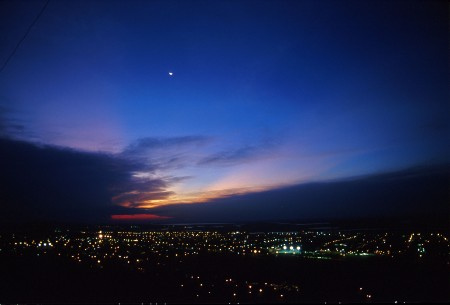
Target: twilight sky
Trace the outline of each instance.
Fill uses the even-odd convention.
[[[250,215],[247,220],[306,215],[321,217],[321,211],[333,204],[336,215],[351,208],[355,215],[389,212],[386,206],[357,196],[347,207],[343,198],[350,193],[342,191],[336,200],[316,198],[308,192],[326,193],[332,198],[339,188],[361,192],[358,184],[370,181],[368,189],[379,194],[381,180],[407,176],[411,168],[420,169],[421,177],[428,177],[449,162],[448,29],[448,11],[446,1],[190,1],[50,1],[44,12],[0,75],[0,132],[3,157],[3,202],[4,210],[17,217],[67,219],[78,214],[78,219],[103,220],[192,220],[199,221],[244,219],[241,212]],[[0,63],[4,64],[46,1],[14,1],[0,2]],[[439,173],[441,189],[427,191],[441,194],[436,201],[449,199],[441,191],[448,177]],[[408,184],[405,179],[402,190],[407,194]],[[421,206],[419,202],[414,205],[419,214]],[[418,180],[410,185],[424,186]]]

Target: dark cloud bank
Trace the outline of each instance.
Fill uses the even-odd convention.
[[[86,153],[46,146],[38,146],[24,142],[4,139],[0,139],[0,183],[0,220],[7,222],[48,221],[75,221],[98,222],[108,221],[110,214],[120,212],[121,208],[113,206],[111,202],[112,197],[124,191],[132,182],[130,178],[130,171],[139,169],[139,164],[123,160],[104,154]],[[149,183],[156,189],[164,188],[164,181],[153,181]]]
[[[47,221],[101,223],[109,222],[111,214],[124,214],[149,213],[173,217],[168,221],[177,222],[228,222],[327,219],[337,218],[394,217],[433,219],[438,218],[447,220],[450,213],[449,196],[450,176],[449,165],[419,167],[406,170],[338,181],[306,184],[246,195],[232,196],[201,204],[174,205],[147,210],[119,207],[114,204],[112,198],[132,189],[145,190],[160,195],[167,191],[168,182],[160,179],[149,180],[136,185],[130,173],[140,169],[144,165],[130,159],[106,154],[81,152],[49,146],[37,146],[29,143],[0,138],[0,223],[19,223],[35,221]],[[147,163],[146,170],[152,169]]]
[[[167,206],[151,210],[159,215],[170,215],[179,221],[196,222],[207,220],[216,222],[275,221],[316,221],[364,219],[393,219],[418,220],[423,223],[436,221],[448,223],[450,212],[450,197],[449,188],[450,184],[449,165],[443,166],[419,167],[401,171],[353,178],[342,181],[311,183],[299,185],[262,192],[218,199],[211,202],[195,205],[189,205]]]

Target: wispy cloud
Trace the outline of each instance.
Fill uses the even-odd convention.
[[[191,136],[171,137],[165,138],[151,137],[141,138],[137,140],[124,149],[122,154],[126,156],[144,156],[150,153],[151,154],[158,150],[165,150],[165,151],[177,149],[183,149],[187,147],[198,147],[206,144],[212,141],[210,137],[195,135],[197,136]]]
[[[239,148],[225,151],[218,152],[203,158],[198,161],[198,165],[231,165],[247,161],[254,157],[261,152],[261,148],[252,146],[248,146]]]
[[[24,123],[13,117],[13,112],[11,109],[0,104],[0,137],[9,138],[28,138],[32,135],[26,130]]]
[[[242,145],[233,147],[215,152],[203,157],[198,160],[197,165],[204,166],[228,166],[255,161],[264,158],[271,157],[271,153],[278,148],[280,144],[279,141],[272,138],[266,137],[262,139],[256,140],[256,143]]]
[[[275,148],[273,141],[266,140],[256,144],[250,145],[246,144],[241,146],[235,145],[225,149],[220,147],[227,145],[212,137],[197,135],[193,136],[188,136],[165,138],[155,138],[151,137],[138,139],[123,150],[121,156],[132,159],[146,160],[155,167],[163,169],[180,168],[187,166],[229,166],[252,161],[264,157]]]
[[[258,144],[230,147],[230,143],[221,143],[220,139],[201,135],[165,138],[155,138],[149,137],[136,140],[123,150],[119,157],[140,164],[146,164],[147,168],[132,173],[132,178],[120,194],[114,197],[114,203],[125,207],[142,208],[153,208],[165,205],[184,203],[205,202],[209,200],[265,189],[254,185],[241,187],[210,188],[220,177],[209,176],[207,180],[201,176],[202,171],[208,171],[215,168],[250,163],[263,158],[269,158],[275,147],[274,141],[260,140]],[[195,182],[183,184],[187,179]],[[223,149],[226,145],[230,148]]]
[[[129,145],[119,154],[121,158],[132,160],[137,160],[142,163],[151,164],[152,169],[156,168],[164,171],[183,168],[196,163],[196,157],[202,149],[213,141],[213,138],[200,135],[190,135],[192,136],[168,137],[148,137],[137,139]]]

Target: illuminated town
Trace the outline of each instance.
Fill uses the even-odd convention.
[[[310,301],[318,301],[308,287],[308,280],[305,274],[284,276],[291,269],[293,273],[299,265],[336,264],[364,265],[381,261],[385,265],[407,262],[413,264],[441,263],[447,274],[450,262],[450,243],[446,234],[439,232],[396,232],[337,230],[312,230],[269,232],[253,232],[234,230],[214,230],[210,227],[180,226],[167,227],[152,231],[143,231],[137,227],[123,228],[107,226],[81,230],[57,229],[39,238],[34,234],[18,233],[2,234],[1,239],[1,256],[27,257],[35,256],[38,261],[47,257],[77,265],[93,272],[106,272],[110,270],[122,270],[119,274],[126,272],[165,281],[160,291],[149,291],[147,297],[136,295],[127,300],[134,302],[192,302],[205,303],[286,302],[290,303]],[[361,302],[384,301],[409,301],[400,294],[398,299],[390,299],[368,281],[364,279],[341,293],[342,299],[332,293],[326,298],[326,293],[321,292],[321,302],[357,301]],[[272,263],[264,270],[266,262]],[[278,266],[284,270],[273,271]]]
[[[450,303],[450,111],[448,77],[449,26],[448,1],[262,0],[65,0],[5,0],[0,2],[0,304],[271,304]]]

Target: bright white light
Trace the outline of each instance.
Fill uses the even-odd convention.
[[[168,72],[169,76],[173,76],[173,72],[169,72],[169,74]]]

